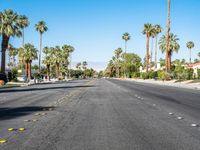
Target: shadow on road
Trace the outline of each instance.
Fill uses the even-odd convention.
[[[36,87],[29,87],[25,89],[26,88],[16,89],[18,88],[12,89],[0,90],[0,93],[6,93],[19,92],[34,91],[48,90],[57,89],[65,89],[80,88],[85,88],[94,87],[96,86],[86,85],[84,86],[68,86],[54,87],[38,87],[40,88]]]
[[[36,106],[32,107],[25,107],[9,108],[0,108],[0,120],[7,120],[20,117],[23,116],[25,116],[35,112],[39,112],[48,110],[49,108],[53,108],[51,107],[47,107]]]

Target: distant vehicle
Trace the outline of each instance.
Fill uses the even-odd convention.
[[[3,81],[3,84],[6,84],[8,81],[6,74],[0,73],[0,81]]]
[[[26,76],[20,76],[16,78],[18,79],[17,80],[21,82],[25,82],[27,80]]]

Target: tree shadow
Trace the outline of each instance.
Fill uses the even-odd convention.
[[[0,108],[0,120],[8,120],[24,116],[31,114],[35,112],[47,111],[49,109],[54,107],[49,107],[35,106],[31,106],[29,107],[23,107],[11,108],[7,107],[3,108]]]
[[[96,87],[92,85],[86,85],[84,86],[68,86],[54,87],[38,87],[40,88],[36,87],[31,87],[19,89],[15,88],[16,89],[4,89],[0,90],[0,93],[6,93],[19,92],[34,91],[41,91],[45,90],[60,89],[70,89],[79,88],[83,88]]]

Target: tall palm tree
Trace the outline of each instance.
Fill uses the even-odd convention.
[[[41,58],[42,44],[42,37],[43,33],[47,31],[48,29],[48,27],[47,27],[45,22],[44,21],[40,21],[35,25],[36,31],[38,31],[40,34],[40,45],[39,60],[39,73],[41,69]]]
[[[189,62],[191,65],[191,49],[195,48],[194,47],[194,42],[191,41],[187,42],[186,46],[188,46],[186,47],[190,50],[189,57]]]
[[[171,66],[170,63],[172,62],[168,62],[169,58],[170,57],[168,52],[170,51],[169,48],[169,40],[170,26],[170,5],[171,7],[170,2],[172,1],[168,0],[168,15],[167,19],[166,32],[166,49],[165,47],[166,51],[165,66],[167,72],[168,72],[171,70]]]
[[[29,44],[25,44],[24,47],[25,48],[20,48],[19,53],[24,60],[25,60],[26,66],[26,74],[28,78],[28,81],[30,81],[31,77],[31,65],[32,61],[38,59],[37,52],[38,52],[36,48],[32,44],[28,43]]]
[[[144,24],[143,34],[147,35],[146,36],[146,72],[150,71],[148,70],[149,68],[149,39],[151,35],[153,28],[152,24],[146,23],[148,24]]]
[[[125,46],[124,59],[124,77],[125,79],[127,75],[126,74],[126,59],[127,47],[127,43],[131,38],[130,34],[126,32],[126,33],[123,34],[122,38],[125,42]]]
[[[10,9],[2,12],[0,12],[0,33],[2,36],[2,41],[1,50],[2,54],[1,65],[1,72],[5,73],[6,56],[6,51],[8,47],[9,41],[11,36],[14,37],[16,36],[19,37],[21,36],[21,32],[19,26],[17,25],[18,15],[17,13],[13,12],[14,11]]]
[[[119,48],[115,50],[116,59],[117,63],[116,62],[117,72],[117,78],[120,78],[120,57],[122,53],[122,49],[120,48]]]
[[[162,31],[162,27],[159,25],[155,25],[156,38],[155,47],[155,69],[157,69],[157,53],[158,39],[158,33],[159,35]]]
[[[153,53],[154,43],[154,39],[156,35],[155,25],[154,27],[153,25],[151,32],[150,31],[150,36],[152,40],[151,46],[150,59],[150,69],[152,67],[153,57]]]
[[[22,29],[22,48],[24,45],[24,29],[29,26],[30,23],[28,18],[24,15],[20,15],[22,16],[19,16],[17,23],[20,28]]]
[[[66,62],[65,60],[65,64],[67,67],[69,78],[71,78],[71,66],[72,56],[72,52],[74,52],[74,50],[75,50],[73,46],[69,45],[64,45],[63,47],[62,45],[63,54],[65,58]],[[69,65],[69,70],[68,68]]]
[[[50,79],[50,69],[52,62],[52,53],[51,48],[47,47],[44,47],[43,50],[44,55],[45,53],[45,57],[43,61],[43,64],[45,64],[47,68],[47,77],[49,81]]]
[[[168,54],[168,58],[167,63],[168,61],[169,70],[171,70],[171,59],[173,52],[176,52],[177,53],[180,48],[180,46],[178,42],[180,40],[176,37],[178,36],[173,34],[174,33],[169,33],[169,35],[168,42],[169,42],[168,46],[168,50],[167,52],[166,50],[166,42],[167,40],[165,35],[162,36],[159,42],[159,46],[162,52],[162,53],[166,53],[166,51]]]
[[[72,52],[74,52],[75,48],[70,45],[64,45],[62,48],[65,56],[66,58],[66,60],[68,60],[69,57],[69,61],[67,61],[68,63],[66,64],[67,66],[69,78],[71,78],[71,66],[72,56]],[[69,65],[69,70],[68,68]]]

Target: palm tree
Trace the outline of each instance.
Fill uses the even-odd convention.
[[[71,56],[72,52],[74,52],[75,49],[73,49],[75,48],[70,45],[64,45],[62,48],[65,56],[67,61],[69,56],[69,60],[67,64],[65,65],[67,65],[67,69],[68,69],[68,65],[70,65],[70,69],[68,71],[69,78],[71,78],[71,68],[72,54]]]
[[[166,52],[165,65],[166,70],[168,73],[171,69],[171,65],[169,64],[172,62],[168,62],[169,58],[170,57],[168,52],[170,51],[169,48],[169,39],[170,25],[170,0],[168,0],[168,15],[167,19],[166,32],[166,49],[165,47]]]
[[[86,77],[86,71],[88,63],[85,61],[82,62],[82,67],[84,71],[83,75],[85,79]]]
[[[38,31],[40,34],[40,45],[39,60],[39,71],[40,73],[41,65],[41,58],[42,44],[42,37],[43,33],[47,31],[48,29],[48,27],[47,27],[45,22],[44,21],[40,21],[35,25],[36,31]]]
[[[62,48],[61,50],[60,46],[56,46],[55,48],[51,48],[52,54],[52,60],[55,65],[56,71],[56,77],[59,78],[60,74],[60,68],[63,61],[63,57]]]
[[[148,24],[144,24],[143,34],[147,35],[146,36],[146,72],[148,72],[149,64],[149,39],[151,35],[153,28],[152,24],[146,23]]]
[[[122,38],[125,42],[125,46],[124,59],[124,78],[126,78],[126,60],[127,46],[127,42],[131,39],[131,35],[130,37],[129,32],[128,34],[127,32],[123,34]]]
[[[19,37],[21,36],[21,32],[20,29],[17,24],[18,16],[18,14],[14,12],[10,9],[8,10],[3,11],[5,12],[0,12],[0,33],[2,36],[2,43],[1,50],[2,54],[1,71],[3,73],[5,73],[6,56],[6,51],[8,47],[9,41],[11,36],[14,37],[16,36]]]
[[[153,25],[151,32],[150,31],[150,36],[152,40],[151,47],[150,60],[150,69],[152,67],[153,57],[153,53],[154,43],[154,39],[156,35],[155,25],[154,27]]]
[[[117,72],[117,78],[120,78],[120,56],[122,52],[122,50],[123,49],[119,48],[115,50],[116,59],[117,63],[116,62]]]
[[[43,53],[46,55],[43,61],[43,64],[45,64],[47,68],[47,77],[49,81],[50,79],[50,67],[52,63],[52,53],[51,48],[47,47],[44,47],[43,49]]]
[[[24,15],[20,15],[22,16],[19,16],[17,23],[20,28],[22,29],[22,48],[24,45],[24,29],[29,26],[30,23],[28,18]]]
[[[187,47],[190,51],[189,56],[189,62],[191,65],[191,49],[194,48],[194,42],[190,41],[189,42],[188,41],[186,45]]]
[[[162,27],[159,25],[155,25],[156,38],[155,47],[155,69],[157,69],[157,52],[158,38],[158,34],[162,32]]]
[[[114,57],[109,61],[108,66],[107,68],[109,73],[109,77],[113,77],[114,76],[115,66],[115,57]]]
[[[87,68],[88,63],[85,61],[84,62],[83,60],[82,67],[85,71]]]
[[[23,15],[19,16],[19,17],[17,21],[18,26],[21,28],[22,32],[22,47],[24,47],[24,42],[25,42],[24,38],[25,34],[24,33],[24,29],[29,26],[30,23],[28,18],[24,15]],[[20,58],[19,57],[20,70],[21,69],[23,73],[24,71],[24,60],[23,60]]]
[[[79,62],[78,64],[77,62],[76,68],[79,70],[81,70],[81,65],[83,65]]]
[[[167,40],[165,35],[162,36],[159,42],[159,45],[162,52],[162,53],[166,52],[165,53],[167,52],[168,54],[168,58],[167,63],[168,61],[169,70],[171,70],[171,59],[173,52],[178,52],[179,48],[180,50],[180,45],[178,44],[179,38],[178,40],[177,35],[172,34],[174,33],[169,33],[168,43],[169,41],[168,47],[168,51],[166,51],[166,42]]]
[[[25,48],[20,48],[19,53],[24,60],[25,60],[26,66],[26,74],[28,78],[28,81],[30,81],[31,77],[31,65],[32,61],[38,59],[37,52],[38,52],[36,48],[35,49],[34,45],[27,43],[29,44],[25,44],[24,47]]]

